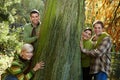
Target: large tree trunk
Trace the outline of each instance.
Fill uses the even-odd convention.
[[[38,71],[35,75],[34,80],[82,80],[81,69],[80,51],[79,44],[80,36],[82,28],[84,24],[84,0],[47,0],[45,8],[44,16],[41,27],[40,32],[40,37],[38,42],[38,46],[34,57],[34,64],[39,61],[41,61],[41,60],[45,62],[45,68],[42,70]]]

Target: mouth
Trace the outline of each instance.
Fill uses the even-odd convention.
[[[32,58],[27,58],[27,60],[30,60]]]

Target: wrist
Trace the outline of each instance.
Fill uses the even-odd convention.
[[[38,70],[36,68],[32,68],[34,69],[32,70],[36,72]]]
[[[85,54],[86,50],[86,49],[82,49],[82,50]]]

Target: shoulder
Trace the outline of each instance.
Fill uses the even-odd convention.
[[[30,27],[31,25],[31,23],[27,23],[23,26],[26,27]]]
[[[107,42],[111,41],[111,38],[109,34],[105,32],[103,32],[99,37],[97,41],[99,42],[100,41],[109,41]]]
[[[112,40],[110,36],[107,36],[103,38],[103,42],[113,43],[112,42]]]
[[[24,30],[28,30],[32,28],[31,23],[28,23],[24,25]]]
[[[110,37],[111,36],[107,36],[105,37],[104,37],[102,41],[101,46],[105,46],[105,48],[110,48],[112,45],[112,41]]]

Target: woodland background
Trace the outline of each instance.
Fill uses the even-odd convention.
[[[11,63],[8,63],[8,62],[12,61],[14,53],[19,53],[21,45],[23,44],[22,40],[22,36],[23,26],[24,25],[29,22],[29,12],[33,9],[37,9],[40,11],[41,17],[41,21],[43,20],[44,10],[46,3],[47,0],[0,0],[0,53],[1,57],[0,64],[2,67],[0,68],[1,74],[5,71],[2,70],[4,70],[8,67],[7,65],[9,64],[9,67]],[[112,80],[120,80],[120,76],[119,71],[120,73],[120,66],[119,68],[120,62],[119,63],[120,59],[120,0],[86,0],[85,3],[85,9],[84,7],[85,15],[85,23],[83,27],[92,27],[92,23],[96,20],[101,20],[104,22],[105,26],[105,31],[109,33],[111,36],[113,40],[113,44],[114,44],[112,52],[112,70],[110,78]],[[7,56],[3,59],[3,55]],[[6,64],[2,62],[6,60]]]

